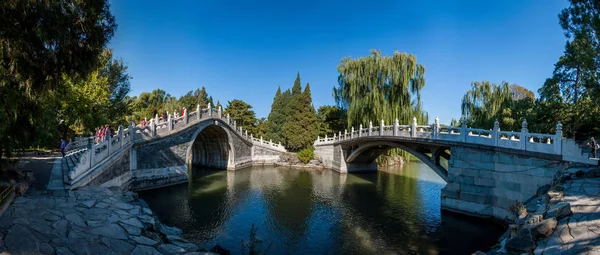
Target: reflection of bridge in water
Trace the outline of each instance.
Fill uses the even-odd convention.
[[[463,122],[462,127],[440,126],[438,118],[433,125],[418,125],[415,118],[411,125],[400,125],[397,120],[393,125],[384,125],[383,120],[379,126],[352,128],[350,133],[346,132],[336,134],[332,137],[318,138],[315,142],[315,155],[321,159],[326,167],[344,173],[362,171],[377,171],[376,157],[392,148],[399,148],[413,155],[427,165],[447,183],[442,192],[442,207],[449,210],[481,216],[491,216],[503,219],[512,215],[508,209],[518,201],[523,201],[535,195],[539,187],[550,184],[566,163],[578,163],[597,165],[598,161],[590,158],[572,139],[562,138],[562,125],[558,122],[555,134],[529,133],[527,126],[527,121],[523,121],[521,132],[501,131],[497,120],[492,130],[468,128]],[[447,169],[443,166],[441,158],[448,160]]]

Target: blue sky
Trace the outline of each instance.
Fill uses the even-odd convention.
[[[300,72],[303,85],[310,82],[315,107],[335,103],[332,97],[332,88],[337,85],[337,66],[342,58],[347,56],[355,58],[368,55],[371,49],[379,49],[387,56],[397,50],[414,54],[425,67],[426,86],[423,91],[424,107],[432,119],[439,115],[441,123],[449,123],[451,119],[460,117],[460,101],[472,81],[488,80],[492,82],[508,81],[536,91],[551,74],[555,63],[563,51],[565,39],[558,22],[558,12],[568,5],[567,0],[441,1],[252,1],[205,0],[201,1],[111,1],[111,9],[116,18],[118,29],[110,45],[115,51],[116,56],[125,60],[133,77],[131,95],[160,88],[175,96],[179,96],[204,85],[211,96],[223,104],[232,99],[240,99],[252,104],[258,117],[267,117],[278,85],[284,89],[292,86],[297,72]]]

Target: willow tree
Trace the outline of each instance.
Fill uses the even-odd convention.
[[[392,124],[397,118],[402,125],[412,123],[412,118],[416,117],[419,124],[426,124],[429,116],[423,111],[421,101],[421,91],[425,84],[424,73],[425,67],[417,63],[415,56],[407,53],[396,52],[391,56],[382,56],[380,50],[372,50],[369,56],[354,59],[347,57],[342,59],[340,64],[337,68],[339,72],[338,85],[333,91],[334,98],[339,106],[347,111],[348,127],[368,126],[370,120],[377,126],[382,118],[386,124]]]

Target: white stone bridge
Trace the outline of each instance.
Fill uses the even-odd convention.
[[[93,138],[79,139],[70,143],[67,149],[71,151],[63,161],[63,180],[50,180],[54,188],[75,188],[87,185],[118,186],[137,190],[157,187],[184,182],[189,178],[191,165],[221,169],[234,170],[258,164],[273,164],[285,150],[280,144],[254,137],[230,120],[230,116],[223,116],[220,108],[216,109],[210,107],[203,109],[198,108],[194,111],[177,118],[168,115],[166,120],[158,122],[158,115],[145,127],[131,125],[127,128],[119,127],[115,135],[107,141],[92,145]]]
[[[467,128],[464,124],[460,127],[441,126],[437,117],[433,125],[418,125],[415,117],[411,125],[399,125],[398,120],[392,125],[386,125],[383,121],[377,126],[354,128],[349,132],[335,134],[331,137],[319,138],[314,143],[316,157],[320,158],[326,167],[342,173],[370,171],[377,170],[376,158],[391,148],[399,148],[413,155],[434,170],[448,184],[442,191],[442,207],[448,210],[477,215],[504,218],[510,216],[509,207],[519,201],[523,201],[535,195],[539,187],[550,184],[566,164],[578,163],[589,165],[598,165],[598,161],[589,157],[589,149],[583,150],[574,140],[562,138],[562,125],[558,122],[555,134],[528,133],[526,120],[522,124],[521,132],[501,131],[497,121],[491,130]],[[442,157],[448,161],[447,170],[440,162]]]

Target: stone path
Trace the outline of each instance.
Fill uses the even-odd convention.
[[[85,187],[74,191],[68,191],[66,196],[62,195],[31,195],[17,198],[10,207],[0,218],[0,251],[4,254],[159,254],[212,254],[198,251],[200,247],[180,237],[181,230],[160,224],[154,217],[152,212],[143,201],[137,199],[137,194],[130,192],[122,192],[99,187]],[[58,192],[54,194],[65,194],[65,192]]]
[[[31,170],[34,176],[34,180],[30,185],[29,189],[45,190],[51,177],[57,166],[60,167],[60,164],[56,164],[56,162],[60,162],[60,157],[56,157],[55,154],[51,156],[40,156],[24,157],[20,159],[19,168]],[[61,171],[58,173],[62,175]]]
[[[538,248],[533,252],[537,255],[541,254],[545,255],[556,254],[600,254],[600,178],[585,178],[566,181],[564,185],[564,196],[563,201],[569,203],[573,214],[571,216],[560,219],[554,233],[547,239],[538,243]]]

